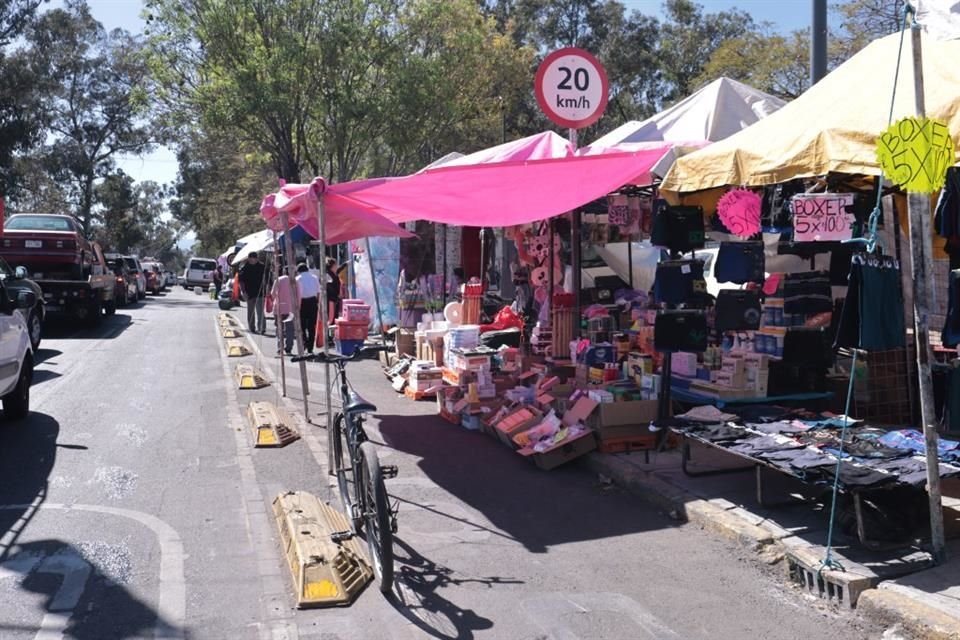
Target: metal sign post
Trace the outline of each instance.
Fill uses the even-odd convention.
[[[273,308],[277,338],[278,353],[281,354],[280,359],[281,381],[282,394],[285,398],[287,394],[287,389],[285,367],[285,361],[283,355],[284,338],[282,325],[284,324],[278,310],[279,300],[274,300]],[[272,231],[274,252],[273,265],[275,280],[279,280],[281,270],[279,250],[276,231]]]

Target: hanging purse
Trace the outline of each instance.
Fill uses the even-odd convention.
[[[725,289],[719,291],[716,304],[716,322],[717,330],[721,332],[732,331],[743,331],[756,330],[760,328],[761,312],[761,305],[759,295],[756,291]]]
[[[663,205],[662,201],[655,214],[651,236],[651,243],[677,252],[684,253],[703,248],[705,241],[705,231],[702,206],[677,206]]]
[[[718,282],[731,282],[739,284],[744,284],[750,282],[763,283],[765,275],[765,260],[763,242],[721,242],[716,259],[715,276]]]
[[[658,312],[655,320],[654,341],[655,349],[660,352],[702,352],[707,350],[708,332],[706,315],[703,311],[687,310],[668,310]]]

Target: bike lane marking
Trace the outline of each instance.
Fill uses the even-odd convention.
[[[74,511],[104,514],[130,519],[151,530],[156,537],[160,550],[160,564],[158,582],[157,620],[154,624],[153,637],[183,639],[184,633],[186,606],[185,555],[182,542],[178,534],[169,524],[150,514],[123,508],[96,505],[44,503],[40,505],[32,504],[0,505],[0,510],[38,509],[44,510]],[[67,564],[61,563],[52,566],[63,567]],[[64,626],[69,615],[63,619]],[[47,638],[56,636],[43,636]]]

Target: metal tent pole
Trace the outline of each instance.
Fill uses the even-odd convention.
[[[908,196],[908,209],[913,282],[914,337],[916,350],[920,405],[926,448],[927,489],[929,500],[932,552],[935,562],[942,563],[946,558],[944,525],[941,498],[938,446],[939,437],[935,426],[935,411],[931,367],[931,359],[929,328],[929,303],[931,299],[931,286],[934,276],[930,214],[930,195],[910,192]],[[925,116],[925,104],[921,38],[920,26],[913,22],[911,33],[916,115],[921,118]]]
[[[632,245],[633,243],[629,238],[628,241],[627,253],[628,261],[628,285],[632,291],[634,285],[633,266],[633,249]]]
[[[326,354],[329,350],[328,311],[328,305],[326,283],[327,273],[325,261],[326,257],[325,208],[324,194],[318,194],[316,211],[318,220],[319,239],[323,261],[322,268],[323,277],[320,289],[320,321],[322,332],[322,351]],[[324,377],[326,412],[326,424],[328,439],[328,473],[332,476],[334,472],[333,457],[333,438],[335,431],[333,427],[332,392],[331,367],[330,363],[325,361],[324,366]]]
[[[295,275],[292,238],[290,237],[289,220],[287,212],[281,212],[281,223],[284,230],[284,248],[286,268],[291,292],[292,312],[294,324],[295,336],[297,344],[298,356],[302,357],[304,353],[304,345],[302,329],[300,321],[300,304]],[[309,389],[305,362],[301,359],[299,366],[304,408],[305,419],[309,424],[310,418],[308,399]]]
[[[443,305],[446,306],[448,293],[447,288],[448,288],[447,273],[448,268],[447,259],[447,242],[448,228],[447,224],[443,223],[440,226],[442,230],[442,277],[443,299]]]
[[[575,299],[574,338],[578,338],[581,334],[581,299],[582,275],[581,270],[582,266],[581,221],[581,211],[578,209],[572,213],[571,239],[573,271],[573,287]],[[569,140],[575,151],[578,145],[577,129],[569,129]]]
[[[285,398],[287,395],[287,389],[284,354],[283,349],[284,338],[283,337],[283,323],[278,310],[279,301],[274,299],[274,312],[278,349],[278,353],[280,353],[280,363],[282,394]],[[280,259],[280,255],[276,231],[272,231],[274,252],[273,264],[275,281],[278,281],[281,273]]]

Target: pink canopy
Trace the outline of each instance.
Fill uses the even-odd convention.
[[[617,153],[660,150],[662,156],[646,167],[625,184],[644,186],[652,185],[657,177],[662,177],[677,158],[690,152],[711,144],[706,140],[694,141],[659,141],[623,142],[606,146],[595,143],[589,146],[580,148],[576,154],[582,156],[592,156]]]
[[[662,146],[588,156],[569,156],[548,159],[482,163],[462,166],[445,165],[402,178],[369,180],[330,186],[325,197],[326,211],[348,206],[366,208],[396,222],[424,220],[464,226],[509,226],[542,220],[570,211],[604,196],[630,182],[634,177],[647,171],[663,156],[669,146]]]
[[[464,166],[482,164],[571,157],[575,155],[575,150],[567,139],[551,131],[544,132],[502,144],[445,162],[441,166],[446,167]]]
[[[373,208],[335,197],[331,198],[332,194],[325,196],[325,244],[336,244],[366,237],[409,237],[413,235],[373,210]],[[268,227],[276,231],[282,231],[281,212],[287,212],[289,229],[300,225],[311,237],[320,238],[317,211],[318,199],[328,187],[323,179],[315,178],[310,184],[285,184],[274,194],[267,195],[261,203],[261,213]],[[344,188],[351,184],[356,187],[358,183],[345,183]]]

